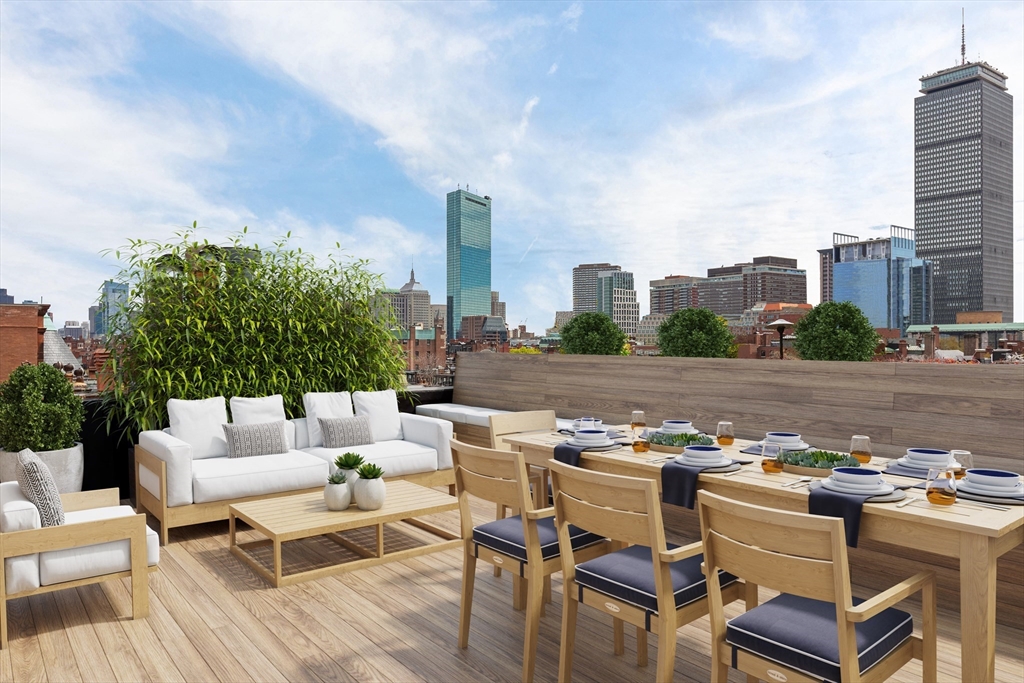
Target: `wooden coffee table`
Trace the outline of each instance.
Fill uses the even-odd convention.
[[[322,491],[233,504],[229,508],[229,549],[273,586],[280,587],[339,573],[454,548],[461,547],[460,536],[416,518],[458,509],[458,499],[447,494],[402,480],[386,481],[387,494],[384,506],[376,511],[361,511],[354,504],[345,511],[327,511]],[[330,566],[285,575],[282,571],[281,547],[284,542],[308,538],[323,535],[362,557]],[[386,553],[384,547],[384,524],[403,522],[429,532],[443,540],[417,547]],[[376,526],[376,548],[372,550],[342,536],[341,531]],[[236,519],[247,523],[268,538],[240,544],[236,542]],[[273,545],[273,573],[246,550]]]

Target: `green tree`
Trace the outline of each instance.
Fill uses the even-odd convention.
[[[878,335],[867,318],[857,306],[850,302],[824,302],[813,309],[798,322],[795,328],[795,338],[794,346],[801,358],[808,360],[858,361],[867,361],[871,359],[878,342]]]
[[[564,325],[560,333],[563,352],[569,354],[598,355],[621,355],[627,340],[625,333],[615,324],[609,316],[603,313],[590,312],[577,315]]]
[[[661,354],[665,356],[688,357],[702,357],[723,358],[728,356],[734,341],[725,321],[707,308],[689,308],[676,311],[658,327],[658,344]]]
[[[393,311],[379,295],[383,282],[367,268],[367,261],[349,259],[332,252],[319,259],[287,244],[291,235],[267,247],[245,242],[246,229],[222,247],[197,239],[194,225],[166,243],[135,239],[115,255],[126,263],[118,279],[130,285],[126,301],[112,318],[108,343],[111,384],[105,398],[114,405],[110,421],[125,418],[140,430],[160,428],[166,424],[166,401],[170,398],[191,399],[282,394],[288,415],[302,414],[302,394],[309,392],[403,388],[405,362],[390,329],[396,325]]]
[[[34,365],[23,364],[13,371],[6,382],[0,384],[0,448],[9,452],[14,452],[27,448],[36,451],[48,451],[69,448],[79,439],[85,415],[82,400],[74,394],[71,384],[61,370],[49,365]]]

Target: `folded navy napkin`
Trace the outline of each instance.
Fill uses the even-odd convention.
[[[859,530],[862,508],[865,501],[874,496],[839,492],[827,489],[823,485],[811,490],[808,499],[808,513],[815,515],[843,518],[846,535],[846,542],[849,547],[857,547]]]
[[[763,445],[759,443],[755,443],[741,450],[740,452],[746,454],[756,455],[760,456],[763,451]]]
[[[554,452],[554,458],[556,461],[578,467],[581,454],[587,447],[572,445],[566,442],[555,445]]]
[[[699,466],[685,465],[673,460],[669,460],[662,465],[661,472],[663,502],[691,509],[694,509],[699,474],[703,471],[709,469],[720,469],[729,465]],[[749,464],[753,461],[739,460],[732,460],[732,463]]]
[[[887,468],[881,471],[886,474],[922,479],[927,479],[928,471],[906,467],[897,463],[893,463],[886,467]]]

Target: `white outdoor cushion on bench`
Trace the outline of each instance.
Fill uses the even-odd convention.
[[[489,428],[489,416],[497,414],[504,414],[510,411],[451,403],[435,403],[416,406],[416,414],[443,419],[456,424],[467,424]],[[558,429],[567,429],[573,426],[573,419],[556,419]]]
[[[292,450],[282,454],[257,456],[242,458],[216,458],[192,461],[193,499],[195,503],[201,503],[312,488],[325,485],[329,473],[327,462],[306,452]]]
[[[332,449],[321,447],[308,448],[307,452],[331,464],[331,471],[335,470],[334,461],[337,456],[347,452],[355,452],[362,456],[366,462],[375,464],[384,469],[384,478],[436,471],[438,470],[438,454],[434,448],[409,441],[393,440],[363,445]]]
[[[44,586],[106,574],[131,570],[130,543],[127,539],[92,545],[39,553],[39,569],[40,583]],[[134,516],[135,512],[129,505],[88,509],[65,513],[65,525],[92,521]],[[154,566],[159,562],[159,538],[156,532],[146,526],[147,565]]]

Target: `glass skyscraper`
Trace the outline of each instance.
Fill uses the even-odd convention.
[[[921,97],[915,98],[915,218],[917,255],[934,264],[934,324],[955,323],[958,311],[1001,311],[1004,321],[1013,321],[1013,282],[1012,97],[1007,91],[1005,75],[984,62],[962,64],[921,78]]]
[[[479,196],[460,189],[447,194],[447,329],[451,339],[462,338],[462,317],[491,314],[491,198]]]
[[[832,287],[830,299],[838,302],[849,301],[859,307],[874,327],[905,331],[911,324],[929,324],[932,320],[932,264],[915,256],[914,230],[890,225],[890,237],[865,240],[859,240],[854,236],[834,234],[832,251]]]

